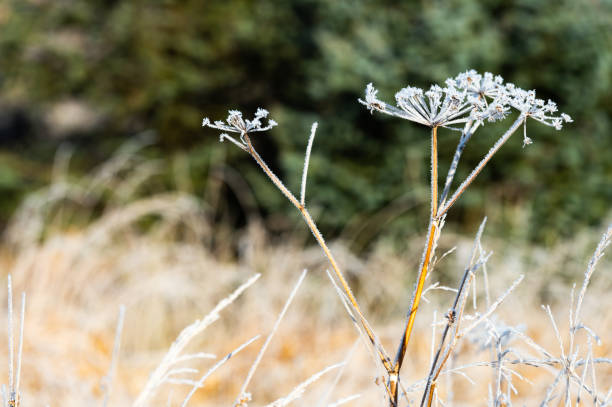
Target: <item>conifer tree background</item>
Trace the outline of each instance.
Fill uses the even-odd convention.
[[[290,212],[283,201],[259,175],[246,156],[218,145],[217,135],[201,128],[202,113],[224,118],[227,105],[252,113],[259,106],[269,109],[280,126],[253,142],[295,191],[298,187],[302,156],[312,121],[320,122],[308,183],[317,194],[310,197],[328,236],[352,233],[358,250],[379,236],[376,222],[385,222],[389,237],[401,238],[419,224],[414,222],[428,212],[428,131],[379,116],[371,117],[357,102],[366,84],[374,81],[383,98],[391,101],[396,88],[409,83],[423,88],[469,68],[494,72],[524,88],[538,88],[538,96],[552,99],[575,120],[560,133],[530,122],[528,132],[535,143],[522,150],[520,136],[505,146],[457,207],[449,222],[473,228],[485,212],[497,211],[498,229],[549,244],[571,235],[579,227],[598,223],[609,214],[612,191],[612,9],[611,1],[479,0],[415,2],[348,0],[297,0],[277,2],[240,0],[130,1],[9,0],[0,4],[0,188],[0,218],[4,222],[23,194],[47,182],[56,149],[65,142],[74,147],[73,169],[86,170],[126,139],[147,132],[156,136],[149,153],[169,163],[160,184],[174,181],[176,168],[187,168],[193,192],[204,197],[211,171],[228,172],[239,168],[254,195],[255,206],[272,230],[289,229],[291,224],[266,217],[267,213]],[[492,142],[483,131],[464,154],[465,168],[472,168]],[[237,224],[249,217],[228,218],[235,208],[214,216]],[[456,142],[445,139],[440,156],[448,157]],[[221,189],[230,201],[245,206],[230,188]],[[466,177],[460,166],[458,179]]]

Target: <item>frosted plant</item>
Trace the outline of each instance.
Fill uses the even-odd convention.
[[[313,124],[307,146],[306,151],[299,199],[289,190],[258,153],[252,143],[249,134],[253,132],[268,130],[277,123],[269,119],[268,126],[262,127],[261,119],[267,116],[268,112],[260,107],[252,121],[244,121],[240,112],[231,110],[227,120],[227,124],[217,120],[213,125],[207,117],[203,119],[202,126],[233,132],[240,133],[240,142],[226,134],[221,134],[220,141],[227,139],[249,154],[258,164],[273,183],[301,214],[310,230],[326,256],[342,291],[340,297],[356,322],[356,326],[359,332],[370,346],[373,353],[387,373],[391,371],[391,360],[364,315],[345,277],[325,241],[315,222],[306,207],[306,186],[308,166],[313,143],[317,128],[317,123]]]
[[[434,84],[428,91],[413,87],[407,87],[397,92],[395,96],[399,109],[382,101],[377,98],[377,91],[370,82],[366,87],[365,101],[360,99],[359,102],[367,106],[372,112],[375,110],[431,127],[445,127],[453,124],[464,123],[470,119],[470,114],[476,103],[471,96],[453,87],[442,88]]]
[[[273,120],[269,120],[267,125],[263,127],[261,120],[267,118],[269,111],[258,107],[253,120],[244,120],[241,112],[236,110],[230,110],[225,124],[223,121],[216,121],[212,124],[207,117],[203,119],[202,126],[206,126],[224,131],[236,133],[240,133],[240,142],[239,142],[229,135],[225,133],[220,134],[220,141],[229,140],[243,149],[247,148],[247,144],[244,138],[245,134],[256,132],[261,132],[269,130],[278,124]]]
[[[504,84],[503,78],[489,73],[482,75],[474,70],[469,70],[445,81],[445,88],[433,84],[428,91],[409,86],[396,93],[397,107],[385,103],[376,96],[378,92],[372,84],[368,84],[365,91],[365,100],[358,99],[372,112],[377,111],[431,127],[431,213],[426,241],[419,269],[418,279],[407,315],[405,327],[389,376],[388,386],[392,394],[391,405],[397,406],[399,399],[398,387],[400,369],[404,360],[426,279],[433,266],[432,261],[446,214],[495,154],[520,126],[523,125],[523,145],[532,144],[526,133],[526,120],[531,117],[542,123],[560,130],[563,123],[572,121],[569,115],[563,114],[555,116],[557,110],[555,102],[537,99],[534,90],[526,91],[511,83]],[[509,116],[513,109],[520,113],[505,133],[500,137],[470,174],[447,200],[463,149],[474,133],[488,122],[500,121]],[[438,161],[437,132],[438,128],[449,128],[462,133],[451,163],[442,193],[438,195]],[[422,403],[431,403],[432,394],[425,394]],[[453,128],[457,124],[464,124],[464,129]],[[428,385],[427,391],[434,389]]]
[[[244,120],[240,111],[230,110],[226,122],[203,119],[203,126],[221,130],[220,141],[229,140],[251,156],[280,191],[300,212],[331,265],[333,273],[328,273],[350,316],[378,362],[377,367],[383,370],[385,390],[390,406],[399,407],[400,396],[406,396],[406,390],[400,379],[400,373],[427,277],[435,265],[435,252],[447,212],[461,196],[503,144],[523,125],[523,145],[532,143],[526,134],[526,119],[531,118],[559,130],[563,124],[573,120],[566,114],[557,114],[556,103],[536,98],[535,91],[526,91],[490,73],[480,74],[472,69],[445,81],[445,86],[433,85],[427,90],[409,86],[395,93],[396,106],[378,99],[378,91],[371,83],[366,86],[364,99],[358,100],[372,112],[376,111],[411,121],[431,128],[431,212],[427,237],[419,268],[418,277],[407,314],[401,340],[394,359],[390,359],[361,310],[349,285],[306,207],[306,182],[309,160],[317,126],[313,125],[307,145],[299,199],[287,188],[257,152],[250,138],[252,133],[268,130],[277,125],[272,119],[264,126],[261,121],[269,115],[265,109],[258,109],[253,120]],[[499,304],[521,282],[522,276],[496,301],[489,305],[485,314],[474,316],[474,323],[460,330],[460,323],[468,295],[468,288],[473,285],[476,269],[484,268],[488,257],[480,247],[481,226],[470,265],[466,268],[453,305],[447,316],[448,324],[444,330],[428,376],[422,383],[425,389],[420,405],[430,406],[434,399],[438,400],[437,381],[460,338],[484,322],[490,325],[490,318]],[[502,121],[514,112],[518,112],[518,117],[499,138],[465,180],[451,194],[451,188],[463,150],[475,132],[488,123]],[[442,192],[438,193],[438,157],[437,134],[439,127],[462,133],[447,174]],[[494,329],[490,332],[499,349],[510,334],[506,331],[498,332]],[[498,379],[495,400],[501,400],[500,390],[501,382],[508,374],[501,367],[502,361],[499,357]],[[239,139],[233,138],[228,133],[239,133]],[[481,256],[475,256],[477,246]]]

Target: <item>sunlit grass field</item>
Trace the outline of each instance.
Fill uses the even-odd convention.
[[[378,377],[376,363],[355,329],[325,272],[328,265],[312,239],[300,232],[273,240],[256,221],[236,232],[210,222],[201,199],[176,190],[160,194],[146,194],[150,162],[139,159],[135,149],[126,148],[87,177],[73,178],[59,157],[52,185],[29,196],[16,212],[2,239],[1,269],[12,275],[16,311],[20,292],[27,292],[21,385],[21,405],[62,406],[102,405],[106,396],[110,405],[132,405],[144,388],[148,378],[182,329],[208,313],[218,302],[255,274],[262,276],[220,314],[220,318],[191,340],[185,353],[212,352],[217,359],[192,359],[177,363],[174,375],[151,394],[146,405],[180,405],[192,387],[189,380],[197,380],[218,360],[256,335],[262,336],[226,362],[194,394],[189,405],[216,406],[233,404],[258,352],[304,268],[309,270],[248,387],[252,400],[248,405],[265,405],[289,394],[297,385],[328,366],[345,362],[309,386],[293,405],[324,406],[346,401],[346,405],[385,405],[384,378]],[[587,264],[606,228],[588,229],[553,248],[541,248],[524,241],[511,241],[483,232],[482,247],[492,253],[486,267],[490,298],[486,298],[482,273],[475,276],[475,301],[469,300],[465,313],[485,312],[485,301],[495,301],[521,273],[525,278],[500,306],[492,320],[498,326],[514,327],[557,356],[561,348],[553,326],[541,304],[550,304],[566,348],[572,285],[580,289]],[[416,231],[413,239],[406,241],[401,252],[382,241],[365,254],[352,254],[344,240],[329,243],[384,345],[392,347],[400,334],[422,248],[422,232]],[[425,378],[432,358],[432,334],[438,339],[454,293],[443,289],[426,290],[401,378],[408,386]],[[601,335],[601,344],[592,343],[592,358],[612,358],[611,256],[603,256],[591,280],[583,306],[582,321]],[[439,398],[452,405],[486,405],[495,370],[490,365],[473,367],[442,377]],[[440,239],[438,253],[456,249],[437,261],[435,271],[426,284],[455,287],[469,259],[474,237],[454,234],[451,227]],[[556,375],[552,368],[516,365],[513,400],[516,405],[539,405]],[[493,359],[477,330],[460,343],[448,367],[453,368]],[[595,380],[599,394],[610,400],[611,364],[597,364]],[[114,374],[109,374],[120,305],[127,307]],[[509,348],[527,349],[519,337],[509,335]],[[413,404],[420,403],[420,390],[407,393]],[[587,336],[581,335],[577,346],[587,350]],[[2,351],[2,366],[8,366],[8,353]]]

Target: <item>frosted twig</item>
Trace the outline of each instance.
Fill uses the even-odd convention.
[[[304,270],[298,279],[298,280],[290,294],[282,310],[276,320],[271,331],[259,352],[248,373],[235,402],[234,401],[234,406],[238,405],[240,400],[246,392],[249,384],[262,358],[288,309],[292,302],[308,271]]]
[[[187,379],[169,378],[164,380],[165,383],[176,385],[187,385],[193,387],[193,386],[197,386],[197,382],[196,381],[192,379]]]
[[[593,255],[589,261],[584,277],[583,283],[579,293],[574,314],[574,318],[575,324],[578,324],[580,319],[580,313],[587,288],[593,273],[599,261],[604,254],[605,249],[609,246],[612,241],[612,223],[603,235]]]
[[[562,358],[562,360],[566,360],[564,347],[562,339],[556,323],[553,315],[549,305],[545,305],[547,306],[542,306],[550,320],[557,340],[559,345]]]
[[[177,368],[169,370],[165,376],[164,381],[171,379],[171,376],[179,375],[184,374],[194,374],[199,372],[198,369],[186,367],[184,368]]]
[[[259,338],[259,335],[256,336],[247,341],[231,352],[227,354],[224,358],[220,360],[207,371],[207,373],[202,376],[199,381],[194,384],[191,390],[187,395],[183,401],[181,407],[186,407],[189,401],[198,389],[202,387],[207,378],[215,371],[224,364],[233,356],[239,353],[243,349],[250,344]]]
[[[559,371],[553,382],[548,386],[544,399],[541,403],[540,406],[542,407],[546,407],[553,397],[553,393],[558,384],[558,383],[562,376],[563,371]]]
[[[476,319],[472,324],[465,328],[459,333],[458,337],[462,337],[473,329],[495,312],[497,308],[505,299],[520,283],[523,279],[525,275],[520,275],[504,293],[489,307],[487,311]]]
[[[464,130],[461,136],[454,155],[453,159],[449,168],[445,182],[444,188],[440,198],[439,206],[444,205],[446,199],[450,191],[451,186],[463,151],[467,143],[470,139],[473,133],[474,132],[467,132]],[[466,126],[470,123],[466,123]]]
[[[461,185],[457,189],[447,203],[438,211],[437,216],[438,218],[444,215],[483,169],[493,156],[512,135],[518,128],[526,118],[526,114],[521,113],[516,120],[510,127],[493,146],[481,161],[474,169]]]
[[[586,376],[589,369],[588,370],[589,365],[589,361],[592,360],[592,348],[590,345],[589,353],[587,354],[587,358],[585,362],[585,365],[583,369],[583,372],[580,379],[580,384],[578,389],[578,393],[576,397],[576,405],[579,405],[581,400],[581,394],[583,386],[585,382]]]
[[[309,138],[305,155],[303,172],[302,175],[301,187],[300,200],[301,205],[305,207],[305,199],[306,189],[307,175],[309,166],[309,162],[312,148],[314,139],[318,125],[316,121],[311,128],[311,133]]]

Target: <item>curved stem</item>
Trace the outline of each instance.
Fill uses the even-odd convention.
[[[441,208],[436,217],[438,219],[442,217],[457,200],[478,175],[493,156],[510,137],[519,127],[527,117],[525,113],[521,113],[512,125],[493,146],[481,161],[474,169],[470,175],[466,179],[457,189],[456,191],[446,204]]]
[[[275,185],[301,213],[306,223],[328,260],[342,288],[354,310],[359,317],[362,327],[371,343],[375,349],[386,371],[390,372],[392,368],[390,360],[374,334],[373,331],[367,322],[347,281],[336,262],[323,237],[305,206],[289,191],[278,177],[274,174],[254,148],[247,134],[243,136],[246,143],[247,151],[261,167],[265,173]]]
[[[458,144],[450,167],[448,172],[443,191],[440,195],[439,206],[443,206],[448,195],[450,191],[451,186],[463,151],[467,143],[474,132],[470,131],[463,131],[460,140]]]

